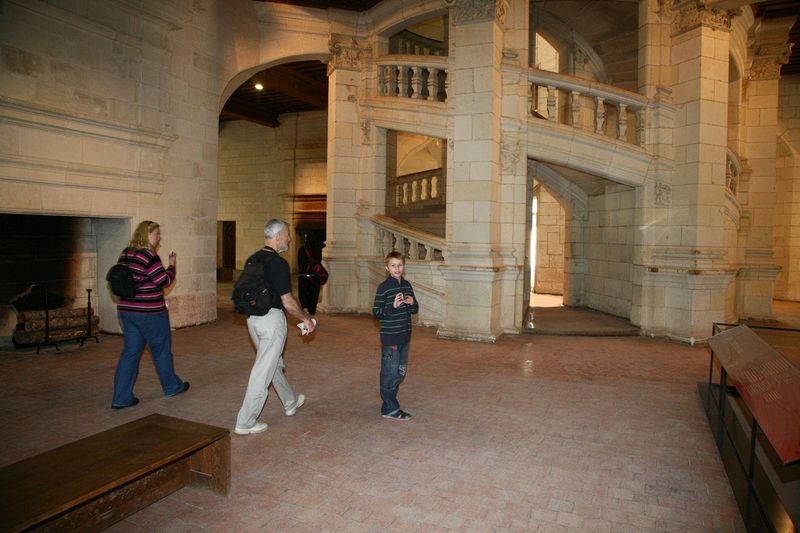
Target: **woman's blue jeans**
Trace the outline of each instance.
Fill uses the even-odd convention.
[[[171,396],[183,391],[183,381],[175,374],[171,349],[171,334],[168,313],[165,311],[160,313],[146,313],[122,312],[118,313],[122,326],[124,338],[124,346],[116,370],[114,381],[114,393],[112,406],[127,406],[134,402],[133,389],[138,375],[140,359],[145,346],[149,346],[157,374],[164,394]]]
[[[382,350],[380,380],[380,393],[382,401],[381,414],[392,414],[398,411],[400,407],[397,397],[399,387],[405,376],[408,362],[409,343],[393,346],[383,346]]]

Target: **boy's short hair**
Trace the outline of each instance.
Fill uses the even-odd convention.
[[[385,259],[385,266],[389,267],[388,266],[391,259],[400,259],[405,265],[405,258],[401,252],[397,251],[393,251],[389,253],[388,253]]]

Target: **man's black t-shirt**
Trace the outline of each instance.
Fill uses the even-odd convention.
[[[273,299],[272,306],[279,309],[284,309],[281,299],[282,295],[290,293],[292,289],[290,269],[287,261],[271,248],[265,247],[264,249],[266,257],[264,268],[265,279],[267,280],[272,290]]]

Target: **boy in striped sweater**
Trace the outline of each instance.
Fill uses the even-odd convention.
[[[390,276],[377,287],[373,308],[373,315],[380,320],[381,358],[380,385],[380,393],[382,401],[381,412],[383,417],[398,420],[408,420],[412,416],[401,409],[397,398],[399,387],[406,374],[411,330],[411,315],[418,313],[419,306],[410,283],[403,277],[405,261],[401,252],[393,251],[388,254],[385,261],[385,267]]]

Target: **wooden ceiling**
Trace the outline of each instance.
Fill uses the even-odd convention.
[[[319,61],[303,61],[284,64],[261,71],[242,84],[227,101],[219,117],[220,121],[237,120],[247,120],[275,128],[280,124],[279,117],[284,114],[327,109],[327,66]],[[799,16],[790,33],[790,42],[795,42],[788,64],[781,66],[782,75],[800,74],[800,0],[768,0],[757,3],[757,16],[767,19],[794,16]],[[369,10],[383,0],[253,0],[320,9],[338,9],[359,12]],[[264,87],[260,90],[255,88],[256,81]]]
[[[781,67],[781,76],[800,74],[800,1],[790,0],[769,0],[756,3],[756,16],[766,19],[770,19],[796,16],[797,18],[789,34],[789,42],[795,43],[793,47],[789,58],[789,62]]]

